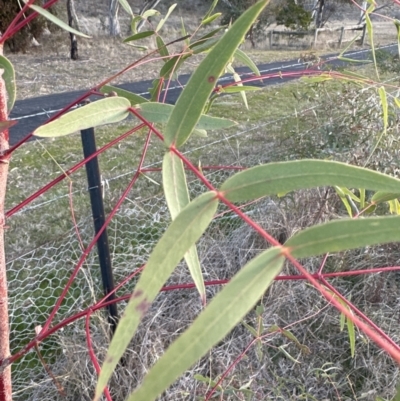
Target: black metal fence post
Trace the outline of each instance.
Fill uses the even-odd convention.
[[[102,191],[102,186],[98,161],[97,156],[86,163],[86,170],[92,210],[95,232],[97,234],[105,222],[105,216]],[[100,236],[97,242],[97,247],[103,285],[105,295],[109,294],[114,288],[114,283],[111,258],[110,253],[108,240],[107,229],[105,229]],[[84,157],[86,158],[96,152],[96,146],[94,128],[90,128],[81,131],[81,137],[83,148]],[[111,328],[112,334],[115,332],[118,321],[117,305],[114,303],[107,307],[108,311],[108,318]],[[114,293],[108,297],[108,301],[116,298]]]

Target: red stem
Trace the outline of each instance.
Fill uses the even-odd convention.
[[[83,252],[81,257],[68,281],[56,303],[46,322],[43,327],[42,331],[46,332],[48,329],[68,291],[85,260],[92,249],[96,244],[98,239],[107,227],[114,216],[125,199],[141,173],[141,169],[143,165],[145,156],[146,156],[152,132],[149,131],[144,147],[141,158],[139,162],[138,168],[132,179],[112,210],[106,220],[104,224],[84,252]]]
[[[81,161],[69,169],[36,192],[27,198],[22,202],[6,212],[7,219],[20,210],[28,204],[44,193],[67,177],[69,176],[95,157],[109,148],[145,126],[145,124],[140,124],[127,132],[116,138],[99,149],[94,153],[85,159]]]
[[[97,358],[93,349],[92,344],[90,332],[90,319],[92,311],[88,311],[86,318],[85,324],[86,338],[89,356],[92,362],[98,376],[100,375],[101,368],[98,362]],[[107,386],[103,391],[108,401],[113,401],[108,388]]]
[[[5,220],[4,209],[9,162],[9,157],[4,155],[9,147],[9,134],[7,128],[0,133],[0,401],[11,401],[12,397],[11,368],[9,366],[2,370],[4,361],[10,356],[9,339],[10,329],[9,324],[8,301],[7,276],[5,252],[4,233]],[[8,120],[7,97],[5,82],[3,78],[3,71],[0,69],[0,122]],[[0,55],[2,55],[3,46],[0,43]]]

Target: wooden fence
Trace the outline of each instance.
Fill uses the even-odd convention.
[[[268,32],[269,44],[270,49],[280,44],[274,43],[274,35],[282,36],[297,37],[312,36],[312,42],[310,39],[310,44],[312,47],[316,47],[318,43],[318,38],[319,34],[325,32],[329,33],[333,33],[338,32],[339,34],[337,40],[330,40],[324,43],[330,44],[335,43],[339,48],[345,42],[350,40],[345,40],[345,31],[362,31],[360,40],[360,44],[363,45],[365,40],[366,28],[366,24],[361,24],[363,25],[344,26],[336,28],[318,28],[307,31],[298,31],[276,30],[272,30]]]

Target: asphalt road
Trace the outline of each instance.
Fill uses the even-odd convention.
[[[85,93],[85,91],[74,91],[44,96],[22,100],[16,102],[10,116],[10,119],[17,120],[17,124],[10,128],[10,144],[13,145],[42,124],[55,113],[63,108]],[[302,70],[306,67],[306,63],[294,60],[286,62],[277,62],[259,65],[260,74],[268,74],[281,71],[284,72],[293,72]],[[124,89],[128,90],[145,97],[149,95],[148,89],[151,87],[152,80],[123,84],[118,86]],[[264,86],[285,83],[297,77],[278,77],[276,78],[264,79],[262,85],[260,81],[256,81],[250,84],[257,86],[264,85]],[[345,53],[345,57],[368,62],[370,59],[370,50],[360,50]],[[177,99],[181,90],[181,86],[173,82],[169,87],[166,99],[168,103],[174,103]],[[332,69],[344,66],[344,62],[337,60],[337,54],[333,54],[323,57],[323,58]],[[397,44],[390,45],[379,47],[379,49],[385,49],[393,52],[397,52]],[[237,70],[240,75],[244,77],[252,72],[247,68],[244,67]],[[190,74],[178,76],[180,84],[185,85],[189,78]],[[223,84],[232,81],[232,77],[229,75],[221,77],[218,83]]]

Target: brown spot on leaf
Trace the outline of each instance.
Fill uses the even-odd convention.
[[[136,290],[138,291],[134,291],[132,295],[132,298],[136,298],[140,297],[143,293],[143,291],[141,290]]]
[[[138,310],[143,316],[146,313],[149,308],[151,304],[151,303],[145,299],[139,303],[136,308],[137,312]]]
[[[215,77],[214,76],[210,76],[209,78],[208,76],[208,82],[210,83],[214,83],[215,81]]]
[[[114,357],[112,356],[107,356],[107,359],[106,357],[105,363],[113,363],[114,359]]]

